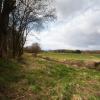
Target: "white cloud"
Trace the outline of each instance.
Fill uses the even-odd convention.
[[[54,24],[50,26],[48,31],[45,31],[40,34],[40,39],[41,39],[40,43],[43,49],[100,49],[100,15],[100,0],[56,0],[56,4],[58,19],[58,21]]]

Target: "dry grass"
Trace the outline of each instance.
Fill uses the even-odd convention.
[[[23,57],[23,59],[20,59],[20,62],[10,61],[9,60],[5,66],[5,62],[0,60],[0,72],[3,72],[1,73],[0,74],[0,100],[100,100],[100,72],[95,70],[91,70],[86,68],[73,68],[73,67],[57,63],[57,62],[48,61],[40,58],[33,58],[31,54],[25,54]]]

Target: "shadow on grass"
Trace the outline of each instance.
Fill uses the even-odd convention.
[[[19,71],[21,71],[20,68],[21,68],[18,64],[17,62],[13,61],[10,60],[6,61],[2,59],[0,59],[0,100],[6,100],[4,99],[8,100],[10,99],[7,99],[9,94],[13,93],[13,90],[11,88],[12,85],[17,82],[22,78],[21,72]]]

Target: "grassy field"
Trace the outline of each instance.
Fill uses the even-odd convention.
[[[61,61],[66,60],[82,60],[95,61],[100,61],[100,54],[84,54],[70,53],[58,53],[48,52],[44,52],[40,54],[45,57],[49,57],[53,59]]]
[[[19,59],[19,61],[9,60],[10,61],[0,60],[0,100],[100,100],[100,71],[93,70],[85,68],[74,68],[71,66],[60,64],[40,58],[37,57],[37,58],[32,57],[32,54],[24,54],[22,59]],[[79,56],[74,54],[69,54],[69,58],[76,59],[80,59],[80,58],[84,61],[86,56],[86,59],[90,59],[91,56],[95,61],[95,59],[98,60],[99,60],[99,56],[98,55],[90,56],[84,55],[85,56],[80,55]],[[50,54],[45,53],[41,55],[53,57],[56,57],[57,59],[57,55],[58,55],[58,59],[65,59],[65,55],[60,54]],[[66,58],[68,59],[68,55]]]

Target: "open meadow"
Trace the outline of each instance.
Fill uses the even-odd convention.
[[[22,58],[17,61],[13,60],[7,61],[5,63],[5,60],[0,60],[0,100],[100,100],[100,71],[98,70],[85,68],[85,67],[79,68],[61,63],[56,62],[45,59],[39,57],[35,58],[30,54],[26,53],[28,54],[24,54]],[[72,59],[85,60],[99,60],[100,58],[100,56],[95,54],[88,56],[89,55],[73,54],[69,54],[49,53],[43,53],[39,55],[50,57],[54,57],[54,58],[59,60],[68,59],[68,58],[74,60]]]
[[[41,55],[45,57],[49,57],[53,59],[60,60],[58,61],[69,60],[75,60],[88,61],[100,61],[100,54],[90,53],[91,54],[87,53],[60,53],[48,52],[44,52],[39,55]]]
[[[0,100],[100,100],[100,0],[0,0]]]

